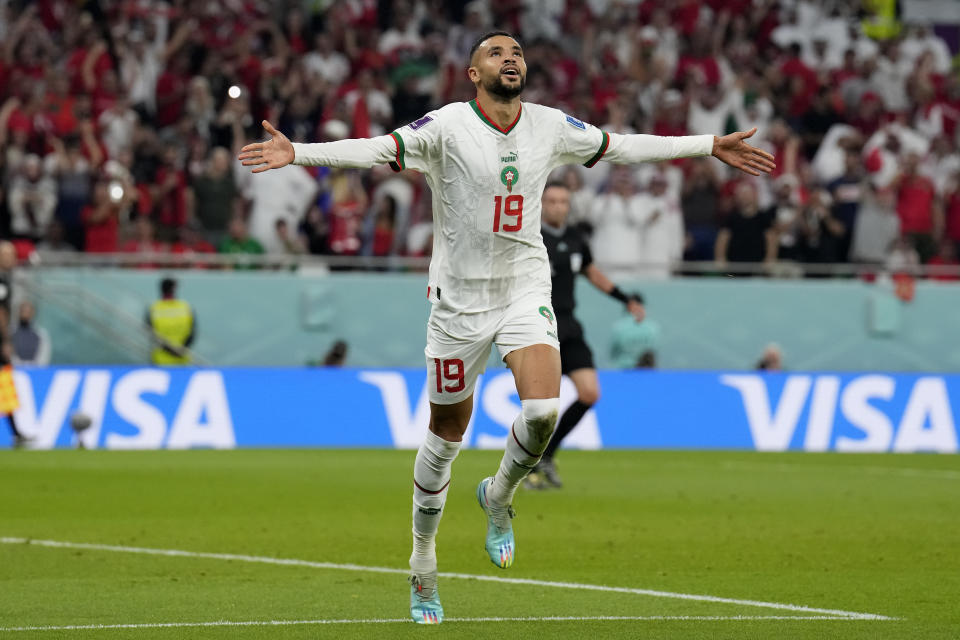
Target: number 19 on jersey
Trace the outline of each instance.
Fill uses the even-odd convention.
[[[523,195],[514,194],[505,197],[501,196],[495,196],[495,207],[493,227],[493,233],[501,231],[508,232],[516,232],[522,229]],[[501,226],[501,215],[506,218]],[[511,217],[514,221],[510,221]]]

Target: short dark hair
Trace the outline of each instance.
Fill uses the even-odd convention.
[[[484,41],[492,37],[499,36],[506,36],[511,38],[518,42],[522,48],[522,44],[517,36],[509,32],[501,30],[497,30],[488,32],[478,38],[471,47],[469,54],[468,63],[472,63],[474,55]]]
[[[161,280],[160,286],[161,294],[167,296],[173,295],[175,291],[176,287],[176,280],[172,278],[168,277]]]
[[[569,191],[570,187],[565,183],[559,180],[551,180],[546,184],[544,188],[544,193],[548,188],[556,187],[565,189]]]

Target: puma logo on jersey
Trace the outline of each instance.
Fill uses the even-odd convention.
[[[502,162],[507,163],[516,162],[518,159],[518,152],[514,151],[505,156],[502,156],[501,159]]]

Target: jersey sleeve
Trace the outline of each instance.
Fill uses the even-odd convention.
[[[691,157],[699,157],[712,155],[714,140],[714,135],[676,136],[658,136],[641,134],[623,135],[609,133],[609,142],[606,146],[603,159],[616,164],[631,164]]]
[[[593,167],[606,154],[610,140],[609,134],[590,124],[582,121],[572,116],[557,112],[563,121],[559,123],[556,144],[557,149],[556,160],[556,165],[561,165],[579,163],[587,167]]]
[[[389,136],[394,139],[395,151],[394,157],[390,162],[390,166],[396,171],[411,169],[421,172],[427,172],[438,154],[441,124],[441,114],[437,111],[433,111],[414,121],[392,132]]]
[[[304,166],[321,166],[343,168],[370,168],[376,165],[388,163],[394,155],[393,151],[395,143],[388,135],[363,139],[350,139],[321,143],[292,143],[295,153],[293,164]]]
[[[643,162],[712,155],[714,137],[710,135],[668,137],[638,134],[630,135],[610,134],[574,117],[558,112],[564,120],[560,125],[557,143],[557,165],[580,163],[589,168],[601,160],[619,164],[634,164]]]

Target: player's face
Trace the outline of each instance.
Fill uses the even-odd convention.
[[[565,224],[570,208],[570,193],[568,189],[554,186],[546,189],[542,198],[542,219],[548,224],[554,227],[561,227]]]
[[[521,94],[524,88],[527,71],[522,49],[514,39],[502,35],[492,37],[483,42],[474,55],[469,72],[472,82],[481,86],[490,94],[508,100],[515,98]]]

